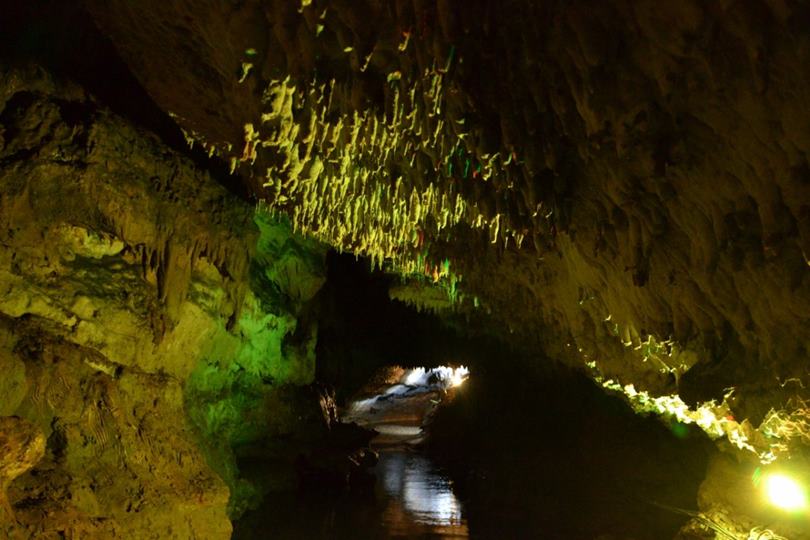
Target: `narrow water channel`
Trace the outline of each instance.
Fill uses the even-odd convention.
[[[447,477],[423,454],[399,450],[388,450],[380,452],[380,459],[375,468],[375,486],[367,492],[348,491],[344,493],[306,491],[295,493],[270,494],[264,500],[260,515],[252,515],[248,521],[238,524],[235,538],[266,538],[291,540],[314,539],[331,539],[350,540],[400,538],[468,538],[468,530],[462,503],[458,500]]]
[[[379,460],[374,470],[376,480],[375,497],[389,502],[380,518],[386,537],[468,538],[468,527],[463,505],[454,490],[452,480],[420,448],[425,436],[423,429],[426,419],[443,400],[451,399],[454,389],[462,384],[468,375],[466,368],[441,367],[428,370],[419,368],[403,372],[398,381],[377,394],[351,403],[344,419],[379,432],[372,442],[372,446],[379,454]]]
[[[372,470],[374,482],[367,490],[350,490],[337,494],[333,491],[306,490],[294,493],[269,494],[259,510],[237,525],[234,538],[312,539],[335,539],[420,538],[455,539],[468,537],[468,527],[463,504],[454,491],[452,481],[420,448],[424,435],[421,428],[425,418],[466,377],[466,371],[442,369],[402,371],[401,381],[380,389],[379,393],[351,403],[342,420],[356,423],[379,432],[370,445],[380,456]]]
[[[705,437],[682,426],[666,426],[656,419],[639,417],[620,400],[607,395],[589,381],[574,374],[539,381],[495,370],[496,375],[476,369],[469,382],[447,370],[403,370],[370,384],[363,395],[348,406],[341,419],[357,423],[378,433],[370,445],[379,455],[370,484],[335,492],[317,484],[299,492],[267,496],[261,509],[237,523],[234,538],[330,539],[443,538],[540,538],[548,540],[658,540],[675,537],[693,508],[711,444]],[[431,437],[426,438],[422,425],[426,425]]]

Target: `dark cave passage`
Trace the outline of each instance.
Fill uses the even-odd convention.
[[[431,312],[421,312],[399,301],[391,301],[388,290],[402,280],[398,277],[372,270],[368,261],[332,251],[327,254],[327,280],[318,297],[318,332],[316,376],[318,380],[335,386],[338,400],[341,404],[368,383],[375,371],[384,366],[395,365],[406,367],[433,366],[447,364],[464,365],[479,347],[497,348],[497,344],[483,340],[469,340],[462,331],[464,321],[446,320]]]
[[[695,509],[696,496],[714,447],[699,429],[674,423],[666,427],[659,419],[638,417],[621,399],[605,395],[594,383],[562,368],[538,375],[514,367],[501,369],[491,364],[472,367],[476,374],[448,407],[440,408],[432,424],[428,445],[429,453],[450,472],[465,503],[471,536],[482,538],[618,538],[653,539],[673,537]]]
[[[428,430],[429,418],[440,403],[451,401],[465,377],[466,370],[460,370],[455,374],[448,368],[405,370],[398,366],[380,369],[357,397],[348,404],[342,418],[346,422],[354,422],[377,433],[370,442],[376,458],[365,471],[369,476],[362,482],[343,489],[323,491],[323,485],[307,485],[294,496],[283,493],[271,493],[258,510],[248,513],[236,524],[234,538],[257,538],[270,531],[278,538],[382,538],[393,537],[420,538],[424,537],[465,538],[469,536],[463,505],[454,490],[452,478],[424,451],[423,442]]]
[[[277,538],[568,538],[617,538],[656,539],[674,536],[692,512],[713,446],[700,430],[680,424],[665,425],[657,419],[639,417],[620,399],[608,396],[590,380],[550,361],[544,368],[505,344],[467,337],[439,325],[431,316],[386,299],[385,290],[390,278],[368,270],[367,262],[333,255],[324,293],[354,300],[335,302],[320,314],[321,332],[334,333],[323,339],[319,361],[341,354],[341,367],[354,366],[341,373],[328,372],[319,364],[320,374],[330,373],[340,395],[345,395],[342,419],[377,431],[370,444],[380,457],[375,465],[368,464],[369,479],[346,486],[303,485],[294,493],[271,493],[257,510],[248,513],[235,524],[235,539],[261,538],[271,530]],[[450,361],[471,366],[458,373],[458,387],[452,383],[453,368],[416,368]],[[391,366],[393,358],[408,367]]]

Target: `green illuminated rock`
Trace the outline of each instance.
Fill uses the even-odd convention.
[[[11,502],[36,500],[17,513],[20,524],[0,521],[0,537],[26,529],[43,538],[69,528],[89,537],[144,538],[170,533],[181,537],[228,538],[231,528],[229,518],[257,501],[258,492],[238,474],[234,449],[280,432],[296,434],[294,421],[307,407],[290,386],[308,385],[314,376],[314,325],[301,323],[297,316],[324,281],[324,248],[294,235],[289,227],[236,198],[184,158],[92,102],[78,87],[55,81],[38,69],[4,72],[0,92],[4,142],[0,149],[0,342],[0,415],[18,415],[34,423],[48,438],[47,452],[34,475],[22,475],[8,488]],[[65,111],[85,110],[81,123]]]

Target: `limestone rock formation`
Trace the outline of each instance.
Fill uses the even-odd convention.
[[[296,314],[313,296],[322,282],[323,248],[291,237],[289,228],[237,199],[189,160],[167,149],[160,141],[115,116],[77,86],[55,79],[40,68],[3,71],[0,106],[3,140],[0,152],[0,363],[1,415],[17,415],[26,420],[3,420],[2,436],[19,445],[26,440],[9,431],[13,425],[33,429],[28,447],[4,450],[0,472],[19,523],[3,519],[0,534],[47,538],[68,531],[80,537],[164,537],[167,530],[178,537],[223,538],[232,530],[226,507],[256,501],[239,475],[231,445],[256,439],[274,426],[295,433],[295,424],[271,407],[287,398],[277,396],[285,383],[308,384],[314,375],[313,327],[297,325]],[[271,414],[235,434],[230,419],[244,415],[263,401]],[[256,401],[244,401],[242,391],[256,394]],[[238,497],[238,485],[248,490],[243,500]]]
[[[45,452],[45,439],[43,434],[30,422],[18,417],[11,416],[9,417],[0,417],[0,456],[0,509],[6,512],[6,519],[14,519],[14,514],[7,497],[6,491],[9,483],[22,474],[29,470],[41,460]]]
[[[372,256],[397,271],[451,284],[453,305],[478,327],[586,370],[606,387],[624,394],[639,409],[703,425],[706,431],[756,463],[807,455],[806,430],[796,429],[808,413],[807,326],[810,320],[809,117],[803,102],[808,79],[806,9],[798,2],[565,2],[411,1],[350,3],[315,1],[193,5],[152,1],[137,12],[125,2],[90,2],[89,10],[147,91],[197,141],[228,161],[254,194],[291,216],[295,226],[343,249]],[[191,88],[206,88],[196,101],[184,99]],[[142,62],[158,49],[164,62]],[[148,30],[132,32],[132,19]],[[426,295],[424,305],[441,305]]]

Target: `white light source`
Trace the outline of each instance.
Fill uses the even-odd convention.
[[[774,473],[767,476],[764,481],[765,492],[769,500],[773,505],[786,510],[799,510],[807,507],[807,499],[805,493],[800,484],[783,474]]]
[[[401,384],[407,386],[396,385],[388,389],[385,393],[405,393],[413,389],[408,387],[428,387],[436,385],[446,388],[460,386],[469,377],[469,369],[463,365],[457,368],[447,366],[440,366],[427,370],[424,368],[416,368],[406,372],[401,380]]]
[[[454,368],[451,380],[452,382],[452,386],[460,386],[466,379],[469,375],[469,369],[464,366],[460,366],[459,368]]]

